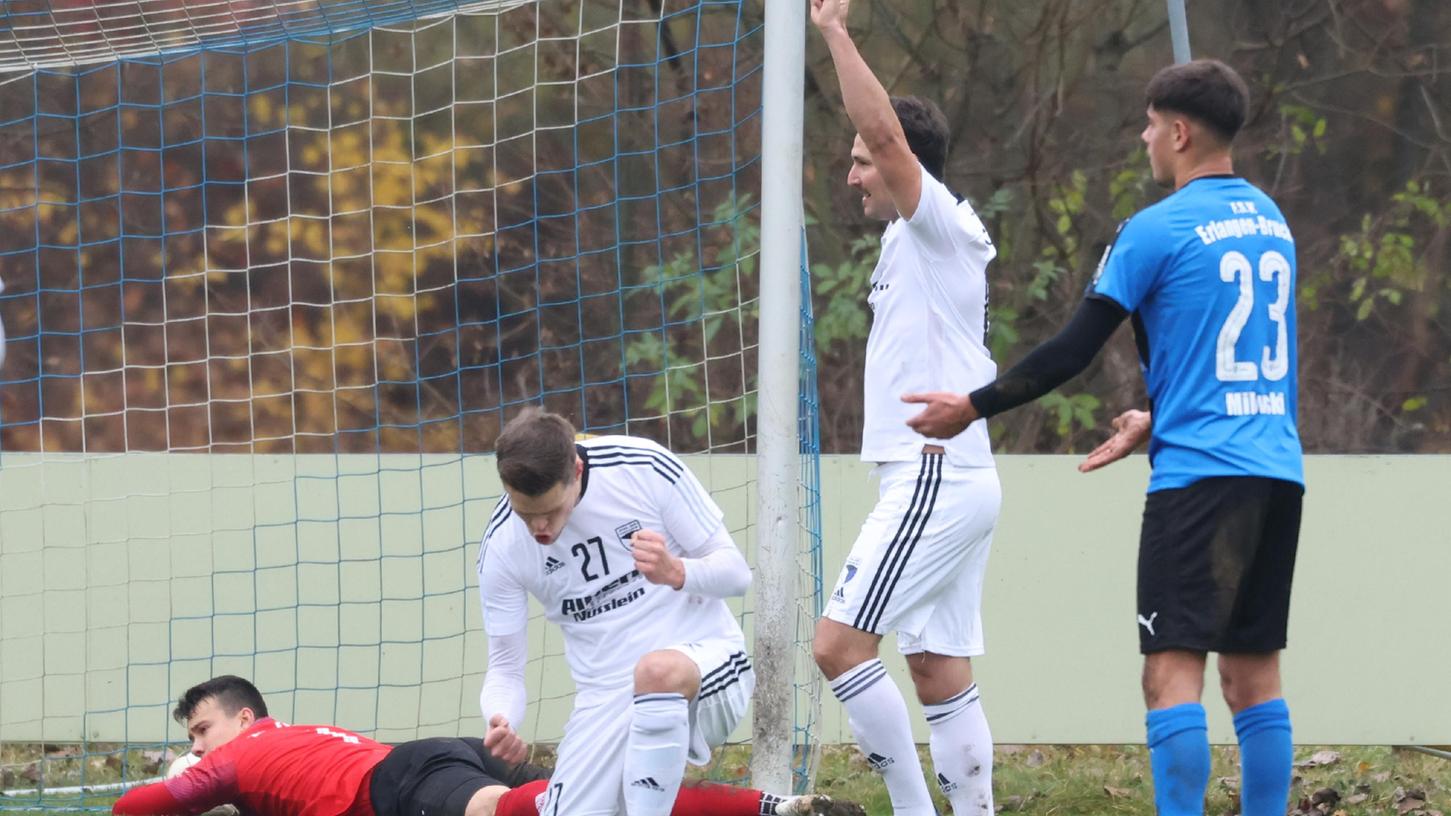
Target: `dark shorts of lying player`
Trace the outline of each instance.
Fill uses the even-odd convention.
[[[492,756],[477,738],[429,738],[389,746],[332,725],[288,725],[270,717],[263,697],[249,681],[235,676],[220,676],[189,689],[180,699],[173,716],[187,727],[197,762],[178,776],[127,791],[113,806],[113,814],[199,814],[229,804],[252,816],[411,816],[420,812],[438,816],[538,816],[537,802],[547,789],[550,770],[536,765],[507,763]],[[810,795],[785,797],[734,786],[707,784],[681,788],[672,814],[700,816],[854,816],[865,813],[859,806]]]

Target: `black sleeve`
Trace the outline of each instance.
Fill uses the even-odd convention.
[[[1127,311],[1113,299],[1090,294],[1082,303],[1066,327],[1055,336],[1037,347],[1016,365],[993,382],[971,393],[970,400],[980,416],[987,418],[1014,408],[1043,396],[1083,371],[1127,316]]]

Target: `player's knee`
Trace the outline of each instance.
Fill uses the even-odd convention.
[[[837,640],[830,631],[824,631],[822,627],[818,625],[812,644],[813,659],[818,667],[828,679],[834,679],[852,666],[845,665],[837,645]]]
[[[906,660],[919,701],[928,705],[941,703],[959,694],[972,685],[973,679],[970,658],[947,656],[924,652],[907,656]]]
[[[1255,661],[1244,662],[1226,661],[1222,657],[1219,667],[1219,690],[1225,697],[1225,703],[1231,711],[1241,711],[1273,699],[1280,694],[1280,673],[1269,665],[1262,665]]]
[[[834,679],[854,667],[876,656],[876,638],[868,633],[864,633],[823,617],[818,623],[812,643],[813,659],[828,680]]]
[[[1253,703],[1246,702],[1253,696],[1253,684],[1247,681],[1247,678],[1241,677],[1231,672],[1220,671],[1220,686],[1223,697],[1228,707],[1234,711],[1240,710]]]
[[[691,660],[682,653],[671,650],[663,650],[646,654],[636,665],[634,676],[636,693],[677,693],[692,699],[698,690],[700,681],[699,670]]]
[[[1160,708],[1200,701],[1203,692],[1205,665],[1205,653],[1175,650],[1148,654],[1145,659],[1142,684],[1145,702],[1150,709]]]
[[[510,788],[500,785],[491,785],[480,789],[470,798],[467,804],[464,816],[494,816],[498,803],[504,794],[508,792]]]

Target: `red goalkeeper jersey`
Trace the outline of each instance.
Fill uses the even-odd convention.
[[[206,754],[200,762],[176,778],[130,790],[113,807],[114,814],[196,814],[229,802],[251,816],[374,816],[369,789],[373,770],[392,748],[348,731],[329,726],[289,725],[264,717],[230,742]]]

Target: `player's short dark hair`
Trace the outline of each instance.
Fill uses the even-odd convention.
[[[500,478],[505,486],[531,497],[540,496],[559,484],[572,482],[576,457],[575,430],[569,421],[557,414],[530,406],[507,424],[495,443],[496,463]]]
[[[1146,88],[1146,105],[1156,111],[1173,111],[1193,118],[1206,126],[1226,144],[1230,144],[1246,120],[1249,96],[1247,85],[1234,69],[1221,61],[1210,59],[1201,59],[1166,67],[1157,72]]]
[[[190,688],[181,696],[172,714],[176,721],[185,725],[203,701],[213,698],[227,716],[235,716],[242,708],[250,708],[258,719],[268,716],[266,704],[259,690],[249,680],[233,675],[223,675],[211,679]]]
[[[950,141],[949,127],[945,115],[937,105],[931,101],[917,96],[891,97],[891,102],[905,134],[909,148],[929,173],[939,181],[944,181]]]

